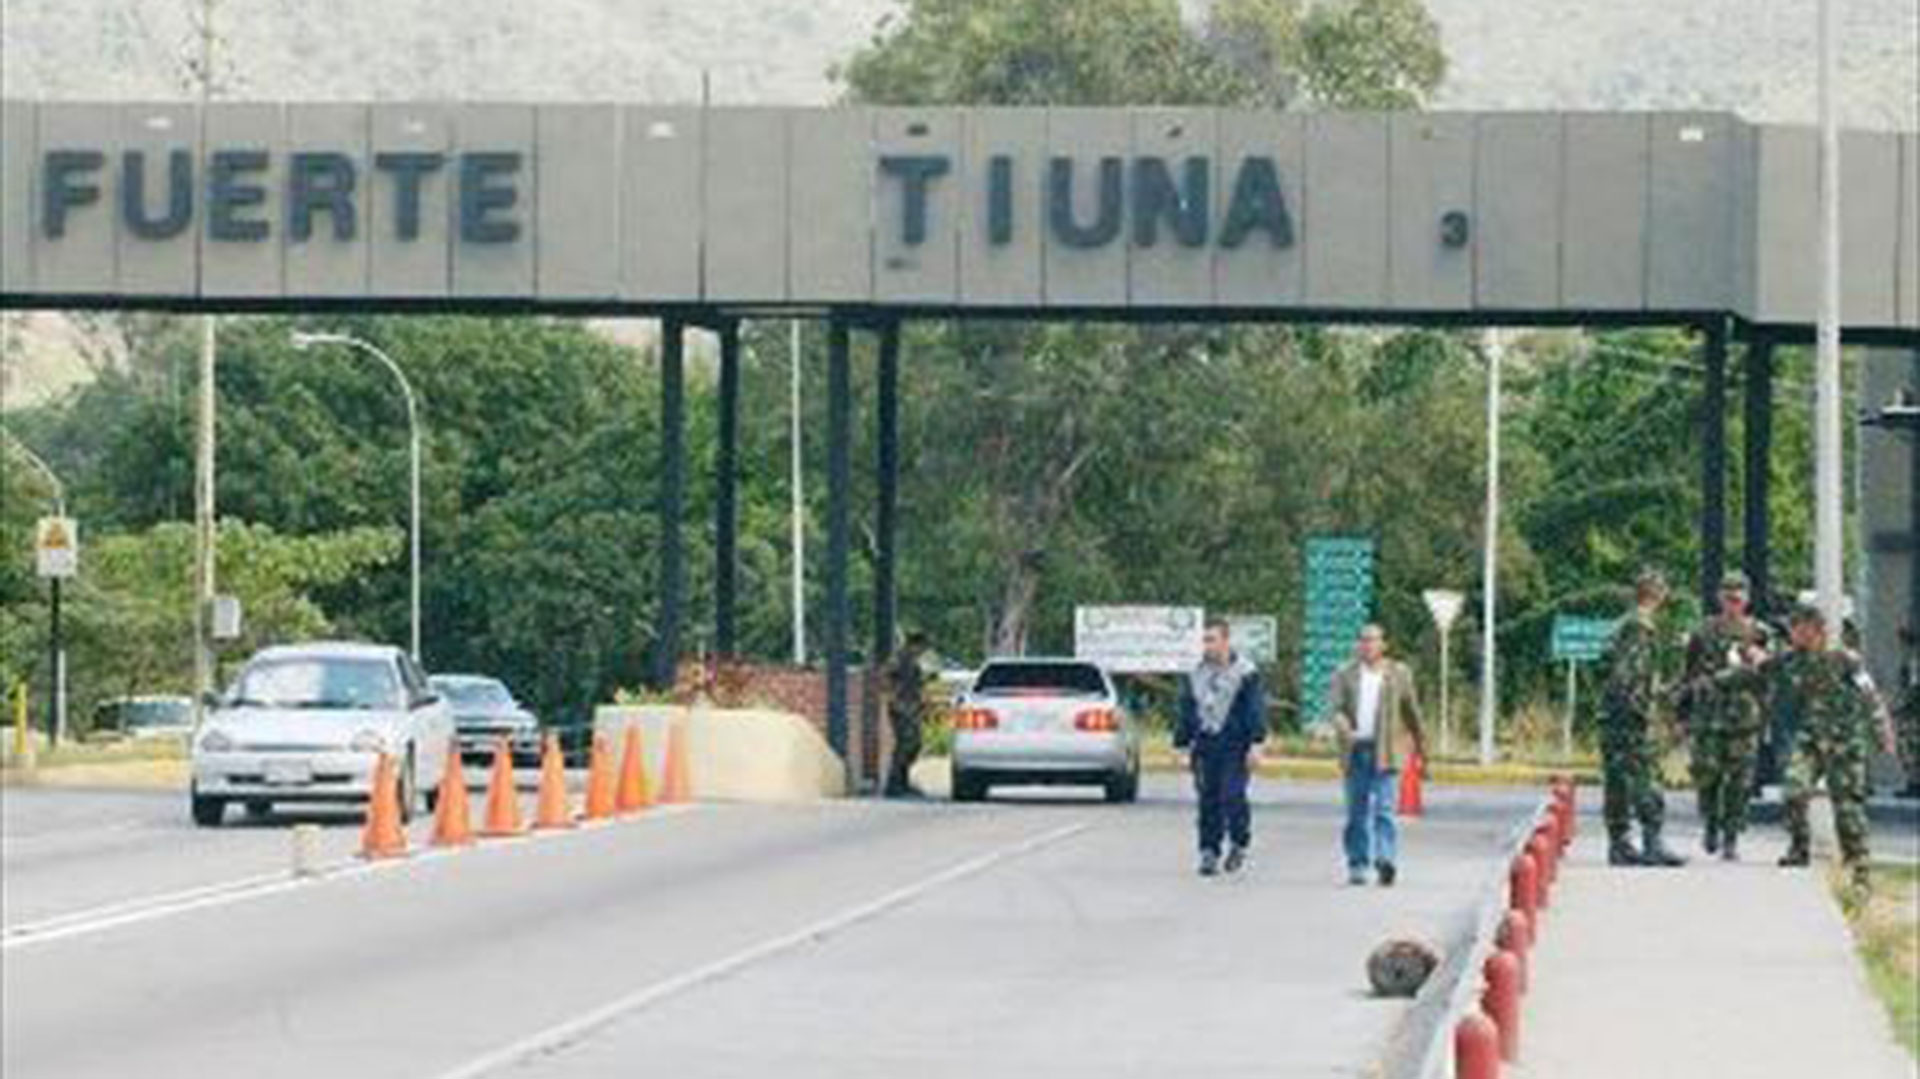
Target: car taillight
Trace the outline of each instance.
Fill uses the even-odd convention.
[[[961,710],[953,716],[953,729],[957,731],[988,731],[997,729],[999,722],[997,714],[987,709],[970,708]]]
[[[1108,708],[1083,710],[1075,716],[1074,725],[1076,730],[1084,732],[1114,732],[1120,728],[1119,716],[1115,710]]]

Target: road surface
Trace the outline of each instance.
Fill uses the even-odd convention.
[[[1408,826],[1403,881],[1393,890],[1345,887],[1337,849],[1338,793],[1331,785],[1263,784],[1257,788],[1257,858],[1246,876],[1203,881],[1192,874],[1190,804],[1180,783],[1163,777],[1131,808],[1058,797],[975,806],[855,802],[793,807],[700,805],[581,831],[287,882],[284,824],[195,832],[177,798],[39,791],[6,792],[2,1071],[10,1079],[69,1077],[567,1077],[663,1074],[679,1077],[1342,1076],[1367,1074],[1404,1007],[1364,993],[1363,958],[1389,931],[1443,932],[1491,872],[1500,843],[1538,794],[1435,792],[1428,817]],[[355,830],[347,823],[324,830],[329,858],[346,858]]]

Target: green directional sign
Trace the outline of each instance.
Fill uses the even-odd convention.
[[[1330,682],[1335,672],[1349,659],[1360,630],[1372,618],[1375,586],[1375,543],[1368,537],[1321,536],[1308,539],[1306,547],[1306,604],[1301,677],[1303,720],[1310,723],[1325,717]]]
[[[1551,625],[1551,658],[1557,662],[1595,662],[1605,656],[1618,623],[1617,619],[1596,618],[1566,615],[1557,615]]]

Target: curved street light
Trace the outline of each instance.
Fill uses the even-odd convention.
[[[415,395],[409,381],[398,364],[382,350],[365,340],[345,334],[325,333],[305,333],[297,331],[291,334],[291,343],[296,350],[305,351],[318,345],[336,345],[359,350],[381,363],[394,377],[401,389],[408,417],[410,441],[410,519],[409,524],[410,572],[410,654],[417,665],[421,662],[420,516],[421,512],[420,481],[421,445]]]

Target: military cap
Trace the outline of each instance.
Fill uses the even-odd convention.
[[[1720,584],[1720,591],[1727,593],[1735,592],[1746,595],[1750,590],[1750,583],[1748,578],[1742,571],[1734,570],[1723,574]]]

